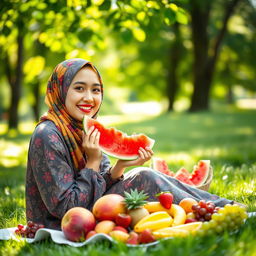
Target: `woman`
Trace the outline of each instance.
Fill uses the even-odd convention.
[[[84,114],[96,119],[103,99],[103,87],[102,80],[96,68],[88,61],[81,59],[69,59],[57,65],[48,82],[45,101],[49,109],[47,113],[42,116],[32,136],[29,147],[26,182],[26,210],[27,220],[44,224],[47,228],[60,229],[61,220],[66,211],[73,207],[79,206],[91,209],[96,200],[106,193],[117,193],[123,195],[123,192],[132,189],[144,190],[149,195],[149,199],[154,200],[154,195],[162,191],[172,191],[176,204],[184,197],[191,197],[197,200],[203,199],[214,201],[216,205],[222,206],[232,201],[211,194],[188,186],[173,178],[144,167],[136,168],[124,174],[125,168],[142,165],[152,157],[153,151],[148,148],[139,150],[139,158],[131,161],[119,160],[111,168],[109,158],[100,152],[99,145],[100,132],[92,127],[86,135],[82,129],[82,121]]]

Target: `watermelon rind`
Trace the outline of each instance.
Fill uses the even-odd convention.
[[[190,177],[190,181],[193,182],[196,187],[202,186],[206,181],[209,175],[210,169],[210,160],[200,160],[196,166],[195,166],[193,171]],[[203,164],[204,169],[203,170],[200,166],[200,164]],[[196,179],[197,178],[199,174],[200,174],[200,180]],[[201,173],[199,173],[200,171]]]
[[[124,155],[123,155],[119,153],[110,152],[110,151],[101,146],[100,147],[101,151],[109,156],[123,160],[134,160],[138,158],[139,156],[138,154],[134,155],[128,155],[130,156]],[[86,134],[88,132],[87,127],[88,129],[88,123],[90,119],[91,118],[85,115],[83,119],[83,127]],[[149,148],[152,148],[154,146],[155,140],[151,139],[152,138],[147,137],[149,142]],[[135,135],[128,136],[127,134],[126,134],[122,132],[126,137],[131,137]]]

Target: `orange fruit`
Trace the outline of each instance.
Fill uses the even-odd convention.
[[[191,198],[185,198],[181,200],[179,204],[179,206],[180,206],[184,209],[186,213],[188,213],[192,212],[192,207],[193,205],[198,203],[195,199]]]

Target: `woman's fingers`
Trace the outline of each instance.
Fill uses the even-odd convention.
[[[99,145],[100,135],[100,131],[99,133],[98,129],[95,135],[94,143],[97,148]]]
[[[145,148],[140,148],[138,152],[139,152],[140,157],[144,160],[149,160],[153,155],[153,151],[149,148],[143,149]]]
[[[88,142],[91,134],[94,130],[94,126],[93,126],[91,127],[90,127],[88,131],[85,133],[83,131],[84,135],[84,141]]]
[[[93,146],[94,146],[98,147],[99,143],[100,135],[100,131],[99,133],[98,129],[94,129],[94,127],[91,127],[86,135],[86,139],[85,139],[88,145]]]
[[[154,154],[153,150],[151,148],[147,147],[146,146],[146,150],[149,156],[152,157]]]

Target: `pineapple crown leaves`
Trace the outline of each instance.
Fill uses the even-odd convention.
[[[131,188],[130,193],[124,191],[124,196],[125,200],[124,201],[128,210],[135,209],[136,209],[146,204],[147,203],[146,198],[147,200],[148,196],[143,190],[139,192],[138,191],[137,189],[132,190]]]

